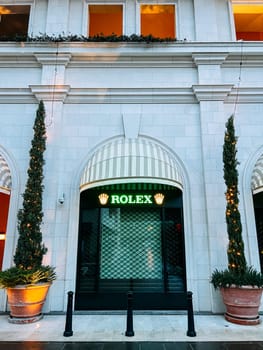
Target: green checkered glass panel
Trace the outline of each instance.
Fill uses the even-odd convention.
[[[148,210],[150,209],[124,208],[104,208],[101,213],[101,230],[100,279],[162,279],[161,229],[160,211],[157,209]]]

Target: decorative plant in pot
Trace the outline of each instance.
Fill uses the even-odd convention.
[[[27,323],[34,322],[42,318],[41,312],[50,284],[57,278],[53,267],[42,265],[43,256],[47,253],[47,249],[42,242],[42,238],[41,227],[43,215],[42,209],[43,177],[44,153],[46,145],[45,110],[42,100],[39,104],[34,125],[34,135],[31,143],[30,158],[30,164],[27,172],[28,177],[23,197],[23,206],[18,212],[18,231],[19,235],[15,252],[14,259],[15,266],[0,272],[0,288],[6,288],[10,310],[10,314],[9,321],[13,323]]]
[[[226,220],[228,236],[228,247],[227,251],[228,261],[228,268],[222,271],[216,270],[212,273],[211,282],[215,288],[219,288],[221,292],[226,309],[225,318],[232,323],[247,325],[254,325],[260,323],[258,311],[262,294],[263,280],[263,275],[254,268],[247,265],[244,249],[244,244],[242,236],[242,228],[239,207],[238,173],[237,168],[238,163],[236,155],[237,155],[237,137],[235,136],[234,119],[233,115],[227,120],[223,149],[224,180],[227,188],[225,193],[226,201]]]

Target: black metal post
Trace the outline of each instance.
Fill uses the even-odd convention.
[[[127,294],[127,323],[125,335],[129,337],[134,336],[133,323],[133,312],[132,308],[133,298],[133,294],[130,290]]]
[[[192,295],[193,293],[188,291],[187,294],[187,305],[188,321],[188,325],[187,336],[191,337],[195,337],[196,335],[194,321],[193,307],[192,300]]]
[[[67,312],[66,317],[65,330],[62,336],[69,337],[73,335],[72,326],[72,316],[73,298],[73,292],[69,290],[68,295]]]

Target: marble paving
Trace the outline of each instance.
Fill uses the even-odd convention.
[[[72,327],[73,335],[69,337],[64,336],[66,315],[45,315],[43,319],[35,323],[19,325],[8,323],[8,315],[0,315],[0,341],[3,342],[65,342],[69,343],[94,342],[118,342],[122,343],[139,342],[189,342],[193,343],[200,342],[215,342],[215,347],[217,342],[257,342],[262,345],[263,350],[263,323],[255,326],[240,326],[227,322],[222,315],[195,315],[195,326],[197,337],[189,337],[186,335],[187,327],[187,315],[148,315],[134,314],[133,321],[134,336],[130,337],[125,336],[126,326],[126,315],[98,314],[90,314],[88,315],[73,315],[72,322]]]

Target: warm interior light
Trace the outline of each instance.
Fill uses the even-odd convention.
[[[0,6],[0,13],[1,15],[16,14],[28,14],[30,9],[30,6],[28,5],[9,5],[11,6],[5,5],[7,6]]]
[[[30,5],[5,5],[0,7],[0,36],[12,36],[18,34],[22,35],[26,35],[28,30],[29,17],[30,11]]]
[[[151,35],[155,37],[164,38],[175,38],[175,5],[141,5],[140,9],[141,17],[141,35]]]
[[[162,205],[164,200],[164,195],[161,193],[156,193],[154,196],[155,201],[157,205]]]
[[[101,193],[98,197],[101,205],[106,205],[108,201],[109,195],[108,195],[105,193]]]
[[[10,14],[11,12],[12,11],[5,6],[0,6],[0,15],[6,14]]]
[[[165,13],[174,14],[174,6],[172,5],[141,5],[141,13],[144,14],[156,14]]]
[[[5,240],[6,236],[4,233],[1,233],[0,236],[0,240]]]
[[[263,41],[263,5],[255,4],[233,4],[233,11],[235,22],[236,33],[237,39]]]
[[[263,12],[263,5],[254,4],[243,5],[245,4],[233,4],[233,9],[234,13],[253,14],[257,14],[255,13],[262,14]]]
[[[88,32],[89,36],[102,35],[113,35],[111,34],[121,35],[123,30],[122,31],[123,13],[123,9],[122,5],[89,5],[89,28]]]

